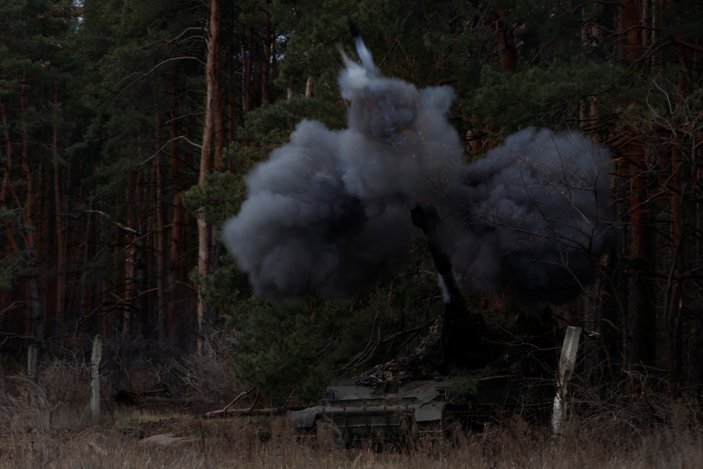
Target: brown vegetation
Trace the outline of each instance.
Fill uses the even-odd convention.
[[[56,361],[39,370],[38,385],[18,375],[4,377],[0,383],[0,467],[163,467],[408,467],[694,467],[703,458],[703,428],[698,407],[689,401],[672,401],[660,394],[625,395],[628,385],[605,394],[604,390],[576,385],[572,402],[575,410],[567,425],[563,440],[553,441],[546,423],[514,417],[485,422],[482,431],[460,432],[451,440],[424,441],[412,449],[391,444],[380,447],[369,443],[353,448],[340,447],[333,435],[321,435],[317,440],[303,439],[288,427],[285,417],[240,417],[224,419],[204,419],[201,413],[187,412],[175,405],[157,408],[147,402],[141,407],[122,407],[111,404],[99,425],[93,425],[90,420],[87,364]],[[109,389],[104,398],[109,401]]]

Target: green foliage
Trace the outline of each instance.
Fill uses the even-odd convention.
[[[254,111],[247,114],[245,123],[239,130],[238,137],[230,146],[226,159],[234,164],[238,173],[246,173],[256,162],[263,161],[273,149],[287,142],[290,135],[300,121],[304,119],[318,120],[331,128],[339,128],[343,126],[345,121],[345,109],[340,99],[327,100],[316,98],[295,97],[289,100],[281,100],[272,104],[265,105]]]
[[[311,300],[309,304],[298,306],[288,306],[274,305],[257,298],[253,298],[240,304],[240,310],[234,317],[234,324],[238,332],[236,351],[239,358],[238,376],[246,382],[257,385],[271,401],[282,403],[291,391],[303,398],[313,399],[326,380],[329,369],[328,358],[325,354],[330,338],[334,338],[338,331],[331,327],[330,320],[336,312],[330,303],[323,303]]]
[[[255,142],[262,145],[281,143],[287,140],[289,135],[298,123],[304,119],[318,120],[333,128],[343,127],[345,114],[341,99],[327,101],[316,98],[294,97],[288,100],[281,100],[273,104],[267,104],[247,115],[246,121],[238,138],[245,142]]]
[[[207,222],[220,226],[229,217],[237,212],[246,195],[245,176],[258,162],[264,161],[272,150],[286,142],[297,124],[304,119],[313,119],[321,121],[332,127],[342,125],[344,109],[340,102],[331,103],[312,98],[303,98],[299,97],[264,106],[248,114],[244,126],[240,129],[238,137],[225,151],[224,162],[235,169],[233,171],[208,174],[205,187],[193,186],[184,193],[184,202],[187,208],[194,212],[204,207]]]
[[[355,58],[349,35],[348,19],[352,19],[360,28],[366,42],[384,73],[410,80],[422,86],[443,82],[454,72],[446,66],[455,59],[439,46],[451,40],[450,36],[461,34],[464,24],[460,19],[447,22],[447,18],[457,15],[461,17],[473,8],[461,2],[450,1],[437,3],[431,3],[415,0],[400,2],[390,2],[337,0],[313,1],[308,0],[301,2],[281,1],[274,6],[285,34],[285,61],[281,64],[278,84],[282,87],[290,87],[300,94],[308,76],[315,78],[315,94],[330,100],[339,96],[336,79],[342,65],[338,48],[345,49],[350,57]]]
[[[189,207],[207,207],[207,218],[218,225],[230,214],[236,213],[245,195],[243,177],[255,164],[266,159],[271,151],[287,141],[291,132],[302,118],[318,119],[333,129],[344,126],[344,109],[337,90],[336,77],[341,65],[336,45],[347,35],[347,16],[338,14],[342,9],[358,23],[371,50],[384,73],[413,81],[420,87],[450,82],[457,92],[457,122],[472,121],[507,132],[525,126],[573,127],[585,96],[602,96],[607,103],[602,112],[613,112],[617,102],[610,103],[610,97],[629,89],[625,69],[573,50],[580,47],[579,18],[573,11],[549,9],[546,1],[534,6],[524,1],[510,10],[506,23],[525,23],[520,33],[520,68],[511,74],[498,70],[494,53],[495,31],[490,28],[496,4],[484,2],[477,6],[448,2],[437,4],[415,1],[403,3],[403,14],[399,14],[399,5],[392,2],[278,2],[271,6],[277,15],[286,34],[281,45],[285,59],[280,65],[279,87],[300,90],[309,75],[314,77],[316,97],[282,100],[249,113],[226,154],[226,163],[236,171],[237,176],[209,177],[207,188],[188,191]],[[306,299],[292,304],[273,304],[251,295],[244,276],[231,261],[222,262],[218,271],[201,281],[209,304],[229,314],[237,334],[238,377],[255,386],[276,402],[282,403],[292,391],[302,399],[316,399],[322,386],[336,377],[351,375],[396,355],[405,336],[385,344],[381,338],[428,323],[441,305],[433,274],[434,269],[424,249],[417,248],[406,269],[367,295],[347,300]],[[253,23],[262,20],[255,15],[244,20]],[[563,38],[565,23],[573,34]]]
[[[702,6],[697,2],[674,1],[663,4],[655,43],[637,63],[625,63],[619,52],[624,36],[617,32],[620,2],[489,1],[253,0],[220,3],[223,25],[220,80],[228,138],[224,161],[227,172],[208,174],[204,187],[192,187],[198,176],[199,141],[202,131],[206,2],[155,0],[0,0],[0,100],[9,121],[0,128],[0,178],[9,175],[8,193],[0,204],[0,223],[20,246],[16,252],[0,243],[0,287],[8,287],[36,266],[36,254],[21,246],[31,230],[42,230],[41,252],[47,254],[46,292],[52,292],[54,244],[53,162],[58,162],[66,237],[68,292],[75,311],[106,298],[120,298],[124,273],[124,234],[115,223],[143,225],[146,267],[138,302],[156,304],[146,292],[155,290],[155,260],[156,164],[162,169],[159,182],[166,237],[171,234],[172,202],[180,193],[191,214],[203,209],[208,222],[218,227],[238,210],[246,195],[246,174],[286,140],[302,119],[316,119],[333,129],[344,127],[346,109],[338,92],[337,77],[342,64],[339,47],[355,60],[346,20],[356,21],[383,74],[408,80],[420,87],[450,83],[457,95],[450,117],[461,135],[469,124],[497,140],[523,126],[577,127],[587,99],[597,97],[596,128],[605,133],[638,128],[637,142],[647,146],[647,164],[664,173],[670,163],[656,159],[676,143],[694,169],[702,105],[700,54]],[[238,334],[237,349],[241,376],[279,402],[292,390],[311,399],[331,376],[352,374],[394,354],[407,336],[377,344],[378,339],[427,323],[440,304],[427,252],[418,246],[405,269],[369,294],[346,300],[307,299],[295,304],[275,305],[254,297],[246,278],[227,255],[217,259],[215,272],[205,277],[191,276],[210,306],[229,315]],[[251,61],[251,84],[263,79],[262,40],[272,27],[275,60],[267,64],[275,80],[277,100],[245,114],[241,100],[247,58]],[[186,272],[192,267],[194,231],[191,218],[183,223],[183,257],[164,268]],[[496,36],[503,31],[515,41],[516,70],[502,70]],[[25,214],[28,172],[33,172],[35,217],[46,221],[36,228]],[[661,184],[662,193],[653,199],[663,207],[676,190],[670,179],[650,174],[652,187]],[[655,219],[657,240],[666,238],[669,213]],[[23,129],[27,127],[29,171],[21,167]],[[85,224],[88,209],[102,210],[108,215]],[[600,32],[584,42],[584,25],[597,24]],[[314,98],[302,98],[308,76],[314,81]],[[648,54],[661,54],[661,64],[647,64]],[[133,206],[127,207],[124,195],[133,188]],[[86,241],[78,229],[95,229]],[[59,135],[57,152],[52,141],[54,127]],[[700,190],[694,181],[682,194]],[[178,143],[173,156],[169,151],[172,138]],[[693,170],[682,179],[696,181]],[[282,99],[289,88],[295,97]],[[472,306],[482,300],[470,296]]]
[[[471,98],[460,103],[466,114],[473,114],[482,122],[491,123],[509,131],[529,126],[548,126],[554,128],[572,128],[578,125],[579,108],[585,97],[599,96],[604,104],[600,113],[607,114],[614,111],[613,105],[628,98],[622,94],[628,77],[623,68],[588,61],[542,67],[527,67],[510,74],[504,73],[490,66],[486,66],[482,69],[480,86],[473,90]]]
[[[194,186],[183,194],[184,206],[194,214],[201,208],[205,210],[205,219],[210,223],[219,226],[234,213],[237,213],[241,204],[245,198],[245,192],[244,181],[241,175],[229,172],[225,173],[212,173],[207,176],[205,188]]]
[[[86,88],[80,98],[88,116],[82,140],[69,148],[73,158],[91,163],[91,169],[83,182],[86,186],[94,189],[99,200],[112,199],[123,192],[128,178],[143,170],[143,163],[156,153],[164,151],[162,136],[166,132],[164,123],[169,117],[164,110],[171,109],[171,89],[188,90],[179,94],[179,103],[183,108],[200,105],[202,97],[198,89],[202,82],[202,67],[199,61],[204,49],[204,41],[173,41],[184,30],[201,28],[196,11],[184,5],[176,5],[168,1],[138,2],[129,0],[105,2],[85,0],[84,5],[84,20],[75,37],[78,59],[91,66],[86,69]],[[180,151],[198,154],[193,147],[184,145]]]
[[[702,2],[677,0],[669,3],[662,13],[662,18],[661,22],[662,28],[662,37],[668,37],[677,36],[685,38],[700,38],[702,33],[700,19],[703,15],[703,6]]]
[[[208,279],[205,294],[209,304],[229,314],[236,333],[237,376],[244,382],[256,386],[266,397],[281,405],[292,391],[301,400],[316,400],[321,390],[331,380],[353,375],[379,362],[391,359],[402,349],[407,352],[417,341],[417,329],[428,324],[437,312],[441,302],[426,251],[420,241],[406,269],[368,294],[347,300],[310,298],[283,304],[272,303],[251,294],[246,287],[246,278],[229,262]]]
[[[0,257],[0,289],[4,289],[11,288],[13,281],[21,276],[25,272],[27,261],[25,252],[21,251],[8,254]],[[20,217],[18,215],[17,211],[0,206],[0,226],[6,227],[10,225],[15,225],[19,230],[23,228]]]

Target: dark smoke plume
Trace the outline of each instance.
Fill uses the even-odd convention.
[[[482,290],[507,289],[518,302],[528,309],[539,309],[549,304],[559,304],[576,296],[597,274],[596,257],[611,246],[614,240],[611,191],[608,179],[610,155],[607,150],[578,133],[555,133],[546,129],[537,130],[529,128],[509,136],[504,144],[490,151],[480,160],[464,169],[463,181],[445,207],[445,222],[442,227],[443,248],[450,252],[456,278],[462,285]]]
[[[344,58],[347,66],[338,76],[342,95],[349,102],[348,129],[333,131],[314,121],[302,121],[291,136],[290,142],[272,153],[269,160],[259,165],[247,178],[248,196],[239,214],[224,225],[222,238],[241,269],[247,272],[256,292],[273,299],[293,298],[308,293],[327,295],[346,295],[371,286],[386,272],[398,267],[404,260],[409,248],[412,228],[408,210],[420,199],[428,199],[440,188],[457,183],[462,150],[459,138],[444,116],[451,104],[452,92],[449,88],[416,89],[412,84],[381,76],[363,42],[358,40],[361,65]]]
[[[338,78],[342,97],[349,102],[347,129],[334,131],[315,121],[302,121],[291,135],[290,142],[276,150],[247,177],[248,196],[239,214],[224,225],[222,238],[241,269],[247,272],[257,293],[273,299],[294,298],[311,292],[327,296],[352,294],[369,287],[406,259],[413,228],[409,212],[419,204],[435,208],[442,220],[438,232],[442,246],[452,261],[456,276],[464,286],[480,289],[508,288],[526,307],[563,301],[575,295],[595,274],[594,258],[608,243],[610,192],[607,179],[608,152],[579,134],[556,134],[547,130],[522,130],[470,167],[462,163],[463,148],[457,133],[445,118],[454,97],[450,87],[417,88],[408,82],[382,76],[360,36],[354,36],[361,64],[344,57],[345,65]]]

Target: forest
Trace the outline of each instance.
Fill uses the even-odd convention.
[[[89,354],[91,341],[97,333],[127,357],[211,356],[224,339],[238,387],[256,386],[270,403],[282,404],[292,396],[309,403],[334,377],[353,376],[393,357],[424,334],[442,307],[433,261],[421,235],[414,236],[408,261],[399,270],[358,295],[331,299],[310,295],[293,302],[273,302],[258,296],[221,241],[221,228],[246,200],[246,174],[287,141],[300,120],[315,119],[333,130],[345,127],[347,108],[336,79],[344,64],[340,50],[356,61],[349,20],[357,24],[382,73],[423,87],[451,85],[455,98],[447,117],[462,139],[464,161],[476,161],[516,131],[530,127],[580,131],[613,154],[607,182],[612,190],[614,244],[597,258],[598,277],[573,300],[550,308],[551,345],[559,344],[567,324],[585,329],[580,365],[592,382],[620,381],[633,396],[650,386],[669,394],[699,396],[703,382],[703,176],[703,3],[674,0],[566,1],[423,1],[197,0],[0,0],[0,351],[5,359],[24,360],[29,344],[37,345],[46,359]],[[491,323],[514,325],[520,308],[504,290],[463,292],[467,308]]]

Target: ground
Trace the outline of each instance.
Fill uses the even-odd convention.
[[[236,468],[299,467],[411,468],[450,467],[474,468],[495,467],[601,467],[605,468],[698,467],[703,459],[703,417],[696,399],[676,399],[662,391],[648,391],[645,380],[635,395],[630,384],[607,383],[595,389],[575,378],[570,389],[570,411],[563,438],[553,440],[548,418],[535,418],[526,405],[495,416],[467,431],[458,431],[451,440],[423,441],[411,447],[392,444],[380,446],[368,442],[352,448],[341,447],[334,432],[327,431],[314,438],[298,434],[289,427],[286,415],[205,418],[206,411],[220,409],[242,390],[231,377],[222,378],[232,367],[199,359],[180,372],[182,387],[168,397],[158,393],[129,406],[113,402],[116,381],[106,369],[100,420],[94,422],[90,410],[90,368],[82,359],[42,361],[36,383],[27,379],[21,361],[12,366],[0,356],[0,468],[44,467],[51,468]],[[132,385],[139,389],[154,389],[155,379],[165,377],[164,368],[152,366],[139,371],[133,362],[128,374]],[[235,407],[247,408],[250,402],[238,402]]]
[[[362,445],[355,448],[340,447],[335,439],[322,436],[317,440],[302,438],[288,427],[285,416],[261,417],[205,418],[202,413],[165,408],[114,407],[106,411],[98,423],[92,423],[88,409],[48,403],[36,394],[30,393],[10,401],[6,396],[0,411],[4,424],[0,432],[0,467],[110,468],[115,467],[131,468],[160,467],[177,468],[262,467],[375,467],[397,468],[452,467],[478,468],[487,467],[697,467],[703,459],[703,430],[697,422],[697,411],[685,403],[672,404],[659,418],[661,424],[655,425],[639,420],[624,421],[628,414],[602,410],[602,415],[593,414],[587,419],[574,416],[568,424],[565,436],[559,441],[553,441],[546,425],[526,422],[518,416],[510,416],[487,423],[481,431],[461,433],[451,441],[425,442],[414,448]]]

